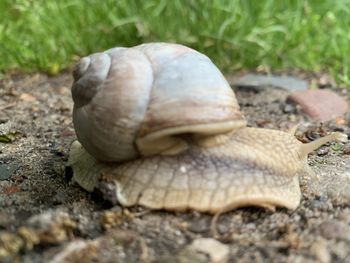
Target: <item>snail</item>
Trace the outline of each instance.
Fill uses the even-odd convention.
[[[82,58],[75,68],[73,75],[72,97],[74,102],[73,121],[78,140],[71,144],[68,163],[73,169],[73,179],[82,187],[88,191],[99,189],[109,201],[128,207],[138,205],[150,208],[177,211],[196,210],[201,212],[216,213],[244,206],[283,207],[294,209],[299,205],[301,196],[298,178],[302,175],[312,175],[312,171],[307,162],[307,154],[330,140],[345,140],[344,134],[334,133],[305,144],[295,138],[294,131],[286,132],[268,129],[248,127],[231,87],[218,69],[207,56],[183,45],[163,43],[149,43],[129,48],[118,47]]]

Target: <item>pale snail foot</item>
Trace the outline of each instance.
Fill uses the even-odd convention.
[[[244,206],[256,206],[267,207],[284,206],[291,209],[295,209],[299,203],[300,195],[298,176],[280,175],[271,170],[255,167],[259,162],[248,162],[252,158],[256,158],[255,154],[251,155],[246,150],[247,156],[239,154],[243,160],[237,159],[237,147],[241,149],[240,136],[235,136],[236,140],[231,140],[228,144],[210,148],[191,147],[188,151],[177,156],[154,156],[120,164],[106,165],[102,168],[100,163],[91,160],[91,156],[77,143],[72,144],[71,152],[81,151],[85,153],[75,154],[71,156],[79,156],[81,163],[69,160],[73,166],[74,178],[83,188],[91,191],[91,186],[100,188],[102,182],[110,184],[106,197],[115,204],[115,200],[125,206],[141,205],[153,209],[162,209],[179,211],[194,210],[212,213],[221,212]],[[88,185],[83,178],[85,173],[94,182]],[[74,166],[82,167],[87,164],[86,170],[74,168]],[[115,191],[115,196],[110,194],[111,189]],[[95,176],[89,171],[96,171]],[[103,185],[102,193],[107,188]],[[92,168],[95,164],[98,168]]]
[[[83,188],[88,191],[92,192],[98,183],[98,179],[101,172],[103,168],[104,164],[99,164],[99,162],[89,154],[86,151],[78,141],[74,141],[71,145],[69,154],[69,158],[67,164],[68,166],[72,167],[73,171],[73,180],[77,183]]]
[[[162,209],[176,211],[196,210],[201,212],[218,213],[244,206],[257,206],[273,210],[277,206],[295,210],[299,204],[301,195],[298,177],[302,175],[312,176],[313,172],[307,163],[307,153],[322,144],[335,139],[344,139],[344,136],[338,133],[334,133],[307,144],[303,144],[295,139],[290,133],[266,129],[244,128],[237,131],[226,144],[208,148],[204,148],[193,145],[185,152],[175,156],[155,156],[143,158],[121,164],[103,164],[95,160],[76,142],[72,144],[69,161],[73,168],[75,181],[88,191],[98,188],[104,193],[105,198],[115,204],[117,202],[126,207],[139,205],[154,209]],[[254,142],[250,138],[255,138]]]

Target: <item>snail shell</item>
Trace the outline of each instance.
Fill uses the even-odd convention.
[[[89,153],[96,158],[103,161],[118,162],[134,159],[141,156],[160,154],[176,154],[186,150],[189,145],[180,134],[192,134],[199,144],[209,145],[221,142],[223,137],[215,136],[231,132],[247,124],[240,110],[234,94],[229,85],[221,73],[208,57],[194,50],[181,45],[161,43],[152,43],[129,48],[114,48],[101,53],[97,53],[81,59],[74,72],[74,83],[72,89],[72,96],[74,101],[73,120],[78,139]]]

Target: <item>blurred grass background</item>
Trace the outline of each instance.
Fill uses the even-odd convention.
[[[316,71],[324,70],[331,73],[339,82],[349,85],[350,58],[350,1],[346,0],[263,0],[141,0],[0,0],[0,71],[5,72],[10,69],[18,69],[22,71],[44,71],[54,74],[67,67],[79,57],[90,53],[107,49],[114,46],[132,46],[143,42],[166,41],[185,44],[205,53],[226,73],[245,68],[253,69],[259,66],[265,66],[272,69],[297,68]]]

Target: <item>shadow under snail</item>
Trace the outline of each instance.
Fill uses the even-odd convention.
[[[158,43],[150,43],[128,48],[118,47],[82,58],[75,68],[72,95],[74,101],[73,122],[79,142],[75,141],[71,146],[68,163],[73,169],[73,179],[88,192],[98,188],[104,193],[104,197],[114,203],[119,203],[124,206],[140,205],[153,209],[161,209],[178,211],[193,210],[212,213],[227,211],[241,206],[283,207],[294,209],[299,205],[301,196],[299,181],[301,175],[312,175],[312,171],[307,162],[307,154],[330,140],[345,140],[344,135],[340,133],[333,133],[305,145],[296,139],[293,132],[248,127],[231,88],[221,73],[208,57],[192,49],[178,44]]]

